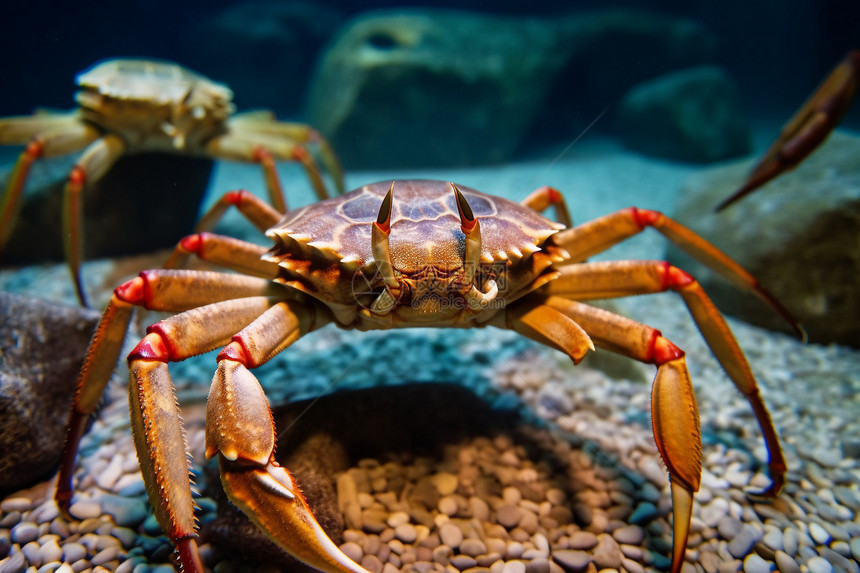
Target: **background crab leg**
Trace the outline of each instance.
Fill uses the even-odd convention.
[[[234,114],[227,122],[233,129],[267,135],[276,135],[287,140],[302,143],[316,144],[323,162],[332,178],[340,195],[345,192],[343,170],[339,160],[329,143],[321,133],[312,127],[306,124],[277,121],[274,114],[269,111],[258,111]]]
[[[231,500],[247,514],[255,524],[283,549],[300,560],[326,573],[367,573],[364,569],[342,553],[321,528],[290,474],[274,458],[275,430],[270,409],[263,390],[249,369],[261,365],[303,335],[329,322],[329,315],[318,316],[315,307],[282,300],[234,337],[232,342],[218,355],[218,369],[213,380],[207,405],[206,426],[206,456],[210,457],[218,454],[224,488]]]
[[[234,207],[238,209],[240,213],[260,231],[264,232],[277,223],[285,213],[276,209],[255,195],[245,190],[236,190],[225,193],[198,222],[195,230],[196,232],[211,231],[217,224],[229,208]]]
[[[683,351],[662,336],[657,330],[612,312],[558,297],[543,298],[543,304],[558,311],[578,323],[599,346],[642,362],[656,364],[657,371],[652,388],[652,425],[656,444],[670,474],[673,500],[673,551],[671,572],[679,572],[683,563],[692,513],[693,494],[699,489],[702,469],[701,436],[697,406]]]
[[[77,449],[90,415],[96,411],[117,362],[134,308],[140,306],[152,310],[181,311],[218,301],[245,297],[283,295],[283,287],[264,279],[211,272],[175,270],[146,271],[116,289],[106,308],[88,348],[84,363],[77,381],[77,390],[71,408],[55,497],[61,509],[67,509],[73,493],[72,480]]]
[[[860,79],[860,50],[853,50],[836,66],[817,89],[786,124],[778,137],[755,167],[744,184],[735,192],[717,206],[716,211],[721,210],[788,170],[795,167],[821,144],[836,127],[850,107]]]
[[[557,221],[563,224],[567,227],[572,227],[572,219],[563,195],[559,190],[548,186],[542,186],[534,191],[520,203],[539,212],[543,212],[551,206],[554,207],[555,217]]]
[[[754,277],[718,248],[688,228],[657,211],[629,207],[603,216],[578,226],[558,232],[552,240],[571,254],[570,259],[561,264],[571,264],[583,262],[591,256],[606,250],[614,245],[639,233],[648,227],[652,227],[680,247],[692,257],[740,287],[754,292],[790,325],[795,329],[802,340],[806,341],[806,332],[796,319]]]
[[[768,489],[757,494],[764,497],[773,497],[778,495],[785,483],[786,465],[777,435],[768,411],[761,397],[757,383],[746,358],[722,315],[695,279],[687,273],[663,261],[611,261],[587,263],[562,268],[560,277],[540,289],[541,294],[557,295],[577,300],[591,300],[662,292],[668,290],[674,290],[680,294],[688,308],[693,319],[719,363],[740,392],[744,395],[753,410],[761,429],[769,456],[768,469],[773,483]]]
[[[83,220],[81,194],[88,180],[99,180],[125,152],[127,146],[118,135],[107,134],[93,142],[71,170],[64,190],[63,215],[65,255],[75,287],[77,296],[82,306],[88,306],[80,272],[82,257]]]
[[[12,118],[0,121],[0,144],[26,144],[26,148],[19,156],[7,183],[0,209],[0,255],[10,237],[20,210],[27,177],[33,163],[38,159],[63,155],[85,148],[99,137],[99,132],[91,126],[80,122],[76,114],[60,115],[52,115]]]

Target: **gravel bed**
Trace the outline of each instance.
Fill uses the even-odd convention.
[[[330,390],[404,381],[461,381],[489,403],[520,407],[554,461],[536,454],[515,435],[472,439],[447,447],[439,460],[407,455],[361,461],[338,477],[338,499],[346,524],[343,549],[373,572],[526,573],[663,571],[668,566],[670,498],[666,475],[650,433],[650,382],[654,368],[598,359],[575,368],[562,356],[505,331],[404,331],[393,333],[351,333],[328,328],[305,339],[261,370],[260,378],[275,402],[317,395]],[[789,470],[784,493],[772,504],[755,503],[746,493],[769,483],[760,466],[766,454],[750,407],[715,363],[678,298],[666,295],[617,302],[618,310],[656,327],[685,350],[699,404],[705,441],[703,484],[697,495],[684,572],[860,572],[860,351],[836,346],[808,345],[731,320],[732,326],[753,367],[785,449]],[[142,573],[172,571],[171,546],[151,517],[130,435],[123,365],[109,387],[104,409],[82,443],[76,475],[77,491],[69,520],[60,516],[51,498],[54,479],[5,496],[0,503],[0,573],[110,571]],[[636,182],[654,182],[654,195],[622,184],[613,187],[647,199],[637,205],[668,210],[666,195],[656,204],[649,203],[659,190],[674,187],[665,174],[641,173],[644,166],[614,159],[609,163],[594,161],[598,186],[563,184],[582,177],[562,164],[546,177],[542,164],[503,173],[525,191],[543,182],[574,190],[609,188],[608,180],[621,174]],[[215,358],[208,356],[173,367],[192,453],[198,464],[203,458],[203,405]],[[74,302],[64,265],[47,265],[0,271],[0,288]],[[86,264],[84,276],[97,304],[106,302],[110,286],[163,256]],[[218,572],[279,570],[277,566],[247,565],[232,560],[206,542],[200,547],[205,561]],[[658,256],[660,239],[645,238],[617,256]],[[617,207],[598,203],[596,191],[574,214],[581,221]],[[493,170],[465,176],[464,184],[492,191]],[[216,505],[211,498],[198,498],[203,526],[215,519]],[[156,317],[148,316],[132,326],[135,334]]]

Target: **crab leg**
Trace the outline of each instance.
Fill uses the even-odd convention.
[[[117,362],[135,305],[152,310],[181,311],[219,301],[247,297],[283,295],[283,288],[267,280],[237,275],[196,271],[156,270],[144,272],[116,289],[104,312],[88,348],[84,363],[77,381],[77,391],[71,408],[55,497],[61,509],[67,510],[73,494],[72,480],[77,449],[89,418],[96,410]]]
[[[195,231],[200,232],[213,230],[229,208],[234,207],[250,222],[263,233],[278,222],[285,213],[274,208],[255,195],[245,190],[236,190],[225,193],[198,222]]]
[[[178,404],[168,369],[168,363],[182,360],[218,347],[229,341],[233,333],[270,308],[276,301],[267,297],[254,297],[219,302],[187,311],[148,327],[148,333],[128,356],[129,370],[129,402],[134,440],[145,485],[156,520],[176,547],[183,571],[200,573],[204,570],[197,551],[190,459]]]
[[[568,228],[572,227],[572,219],[563,195],[559,190],[548,186],[542,186],[534,191],[520,203],[539,212],[543,212],[550,207],[554,207],[555,217],[558,222],[563,224]]]
[[[96,181],[102,177],[126,150],[126,145],[118,135],[108,134],[101,137],[89,146],[70,172],[64,191],[64,213],[63,218],[65,255],[75,287],[77,296],[82,306],[88,306],[80,272],[82,257],[83,216],[80,196],[88,180]]]
[[[312,309],[287,300],[273,307],[234,337],[232,342],[218,355],[218,369],[213,380],[207,407],[206,454],[208,458],[218,454],[224,488],[231,500],[247,514],[255,524],[283,549],[301,561],[326,573],[367,573],[364,569],[342,553],[321,528],[289,472],[278,464],[274,457],[275,430],[270,409],[262,388],[249,369],[264,363],[301,336],[320,326]]]
[[[850,107],[860,79],[860,50],[853,50],[847,54],[783,128],[780,134],[755,167],[744,184],[734,193],[718,205],[716,211],[721,210],[773,179],[782,173],[795,167],[821,144],[838,124]]]
[[[719,363],[737,388],[749,402],[760,425],[769,457],[768,467],[773,484],[766,490],[755,495],[763,497],[774,497],[778,495],[785,483],[786,466],[777,435],[768,411],[761,397],[757,383],[746,358],[722,315],[695,279],[683,270],[661,261],[612,261],[587,263],[562,268],[559,278],[541,288],[542,294],[557,295],[578,300],[591,300],[662,292],[670,289],[680,294],[696,324]]]
[[[603,216],[578,226],[561,231],[553,236],[553,241],[567,250],[571,256],[564,264],[580,263],[593,255],[606,250],[618,243],[639,233],[648,227],[654,228],[698,261],[742,288],[753,291],[790,325],[794,328],[802,339],[806,341],[806,332],[796,319],[754,277],[718,248],[688,228],[657,211],[629,207]]]
[[[264,176],[272,205],[280,212],[286,212],[287,204],[274,162],[275,158],[290,161],[300,161],[319,198],[324,200],[329,196],[316,163],[304,147],[291,141],[273,136],[268,137],[250,133],[247,138],[238,133],[231,132],[212,139],[206,145],[206,152],[208,156],[260,164],[263,168]]]
[[[216,265],[256,277],[274,279],[279,273],[279,268],[277,264],[260,258],[269,250],[262,246],[230,237],[205,232],[186,236],[180,240],[171,256],[165,264],[164,268],[178,268],[184,266],[188,256],[194,254],[198,259],[212,263]]]
[[[614,313],[578,302],[556,297],[544,299],[544,304],[578,323],[599,346],[642,362],[656,364],[657,371],[652,388],[652,427],[656,444],[670,474],[673,503],[673,532],[672,573],[679,573],[684,560],[692,513],[693,494],[700,488],[702,461],[700,424],[695,396],[683,352],[655,329]]]
[[[44,117],[32,117],[12,118],[0,121],[0,144],[26,143],[26,147],[19,157],[8,180],[0,209],[0,253],[1,255],[10,237],[19,213],[26,180],[33,163],[42,158],[64,155],[84,148],[99,137],[99,132],[94,128],[77,120],[75,115],[66,115],[58,116],[51,115]]]

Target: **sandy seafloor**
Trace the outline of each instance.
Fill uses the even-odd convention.
[[[439,505],[420,514],[394,503],[374,477],[426,460],[403,460],[396,464],[365,460],[347,473],[352,477],[370,475],[371,488],[357,493],[362,516],[345,537],[345,550],[374,571],[468,570],[507,573],[578,571],[658,571],[667,567],[669,490],[650,432],[650,366],[611,369],[610,375],[585,363],[575,368],[564,356],[507,332],[416,330],[358,334],[329,327],[300,341],[261,370],[260,378],[275,403],[351,388],[414,382],[460,382],[489,402],[518,406],[534,417],[544,419],[570,456],[567,475],[549,475],[505,437],[459,445],[448,459],[422,471],[438,480]],[[766,453],[749,407],[709,353],[678,296],[663,294],[615,302],[617,310],[658,328],[685,351],[697,395],[705,440],[703,486],[697,497],[685,571],[860,571],[860,350],[811,344],[728,319],[758,378],[783,444],[789,465],[787,488],[773,505],[754,503],[744,491],[768,484],[760,469]],[[84,442],[78,472],[77,511],[81,522],[57,520],[49,481],[0,500],[0,552],[1,571],[169,571],[169,548],[148,514],[131,444],[122,363],[100,418]],[[507,165],[469,169],[348,173],[347,189],[383,179],[424,177],[449,180],[519,201],[539,185],[551,185],[564,191],[575,221],[583,221],[631,205],[669,212],[684,180],[702,167],[659,161],[627,152],[610,140],[594,138],[569,150],[549,149]],[[201,406],[215,362],[212,354],[173,368],[195,460],[202,460]],[[57,264],[0,271],[0,288],[75,304],[65,266]],[[122,274],[134,275],[140,265],[155,266],[164,253],[114,263],[94,260],[83,267],[88,290],[101,305]],[[218,164],[207,203],[234,187],[262,193],[262,179],[255,165]],[[599,257],[662,259],[665,240],[650,230]],[[307,181],[295,165],[280,166],[292,207],[314,200]],[[203,556],[220,571],[277,570],[277,566],[244,565],[206,543]],[[484,498],[468,484],[475,471],[493,474],[503,489]],[[200,520],[205,523],[214,503],[204,498]],[[235,215],[220,230],[244,229]],[[523,494],[530,483],[545,497]],[[374,515],[382,528],[367,525]]]

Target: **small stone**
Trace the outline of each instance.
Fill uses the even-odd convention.
[[[598,542],[597,536],[593,533],[588,531],[578,531],[570,536],[569,544],[568,545],[570,549],[579,550],[587,550],[596,546]]]
[[[27,561],[25,555],[21,552],[13,552],[12,554],[0,561],[0,570],[4,573],[23,573],[27,567]]]
[[[417,538],[417,532],[415,526],[409,523],[402,523],[395,528],[395,535],[397,539],[399,539],[405,543],[410,544],[414,542]]]
[[[526,564],[521,561],[510,561],[505,563],[502,569],[502,573],[526,573]]]
[[[644,532],[640,527],[634,525],[618,528],[612,532],[613,537],[620,543],[623,544],[637,545],[641,543],[644,538]]]
[[[642,525],[647,523],[660,516],[661,514],[660,510],[652,503],[646,501],[638,504],[629,518],[629,523],[637,525]]]
[[[360,545],[354,542],[346,542],[340,546],[341,551],[345,554],[351,559],[357,563],[361,561],[364,555],[364,552]]]
[[[0,501],[0,512],[7,513],[16,511],[19,512],[24,512],[30,510],[33,506],[33,502],[29,498],[23,497],[10,497]]]
[[[61,560],[63,553],[56,539],[52,539],[44,543],[40,548],[40,555],[42,563],[49,563]]]
[[[39,536],[39,529],[37,524],[27,521],[23,521],[12,528],[10,532],[10,538],[13,542],[23,546],[28,543],[36,540]]]
[[[100,516],[102,512],[101,505],[98,501],[92,500],[82,500],[73,503],[69,508],[69,514],[76,518],[76,519],[83,520]]]
[[[728,546],[729,552],[736,558],[740,559],[750,554],[755,543],[759,541],[763,534],[759,529],[749,524],[744,524],[735,537],[731,539]]]
[[[512,529],[518,525],[522,516],[521,510],[516,506],[508,504],[504,504],[497,509],[497,521],[507,529]]]
[[[788,527],[783,530],[783,544],[785,552],[790,556],[796,555],[798,548],[798,538],[796,530],[790,527]]]
[[[850,541],[849,545],[854,559],[860,562],[860,536],[854,536]]]
[[[449,564],[461,571],[469,569],[476,566],[477,562],[474,558],[467,555],[455,555],[449,559]]]
[[[437,506],[438,510],[442,513],[449,516],[453,516],[457,514],[458,509],[458,505],[456,499],[452,496],[448,495],[439,499]]]
[[[63,561],[70,563],[74,563],[86,557],[87,555],[87,551],[85,547],[79,543],[75,542],[68,542],[62,545]]]
[[[814,556],[809,559],[806,564],[808,568],[810,573],[832,573],[833,569],[832,565],[828,561],[823,558],[819,556]]]
[[[565,570],[570,573],[579,573],[585,571],[590,563],[592,563],[592,559],[591,555],[584,551],[574,550],[557,550],[552,553],[552,559]]]
[[[135,527],[141,524],[149,514],[146,505],[142,499],[136,498],[131,498],[115,495],[104,495],[101,500],[102,510],[107,514],[112,516],[116,525],[123,527]]]
[[[616,568],[620,566],[623,555],[617,542],[609,534],[600,534],[598,537],[598,544],[593,553],[593,557],[595,564],[602,568]]]
[[[486,545],[481,540],[473,538],[466,538],[460,545],[460,552],[471,557],[476,557],[483,554],[487,551]]]
[[[772,569],[772,564],[758,555],[754,553],[747,556],[743,561],[744,573],[769,573]]]
[[[443,524],[439,529],[439,535],[442,543],[450,547],[455,549],[459,547],[463,540],[463,534],[459,527],[452,523],[448,522]]]
[[[801,569],[795,560],[783,551],[777,550],[775,553],[775,562],[780,573],[800,573]]]
[[[447,472],[439,472],[429,477],[441,496],[446,496],[455,493],[459,484],[459,480],[457,476]]]
[[[811,522],[809,525],[809,531],[810,535],[815,542],[821,545],[828,545],[832,539],[832,537],[828,531],[821,525],[816,522]]]

